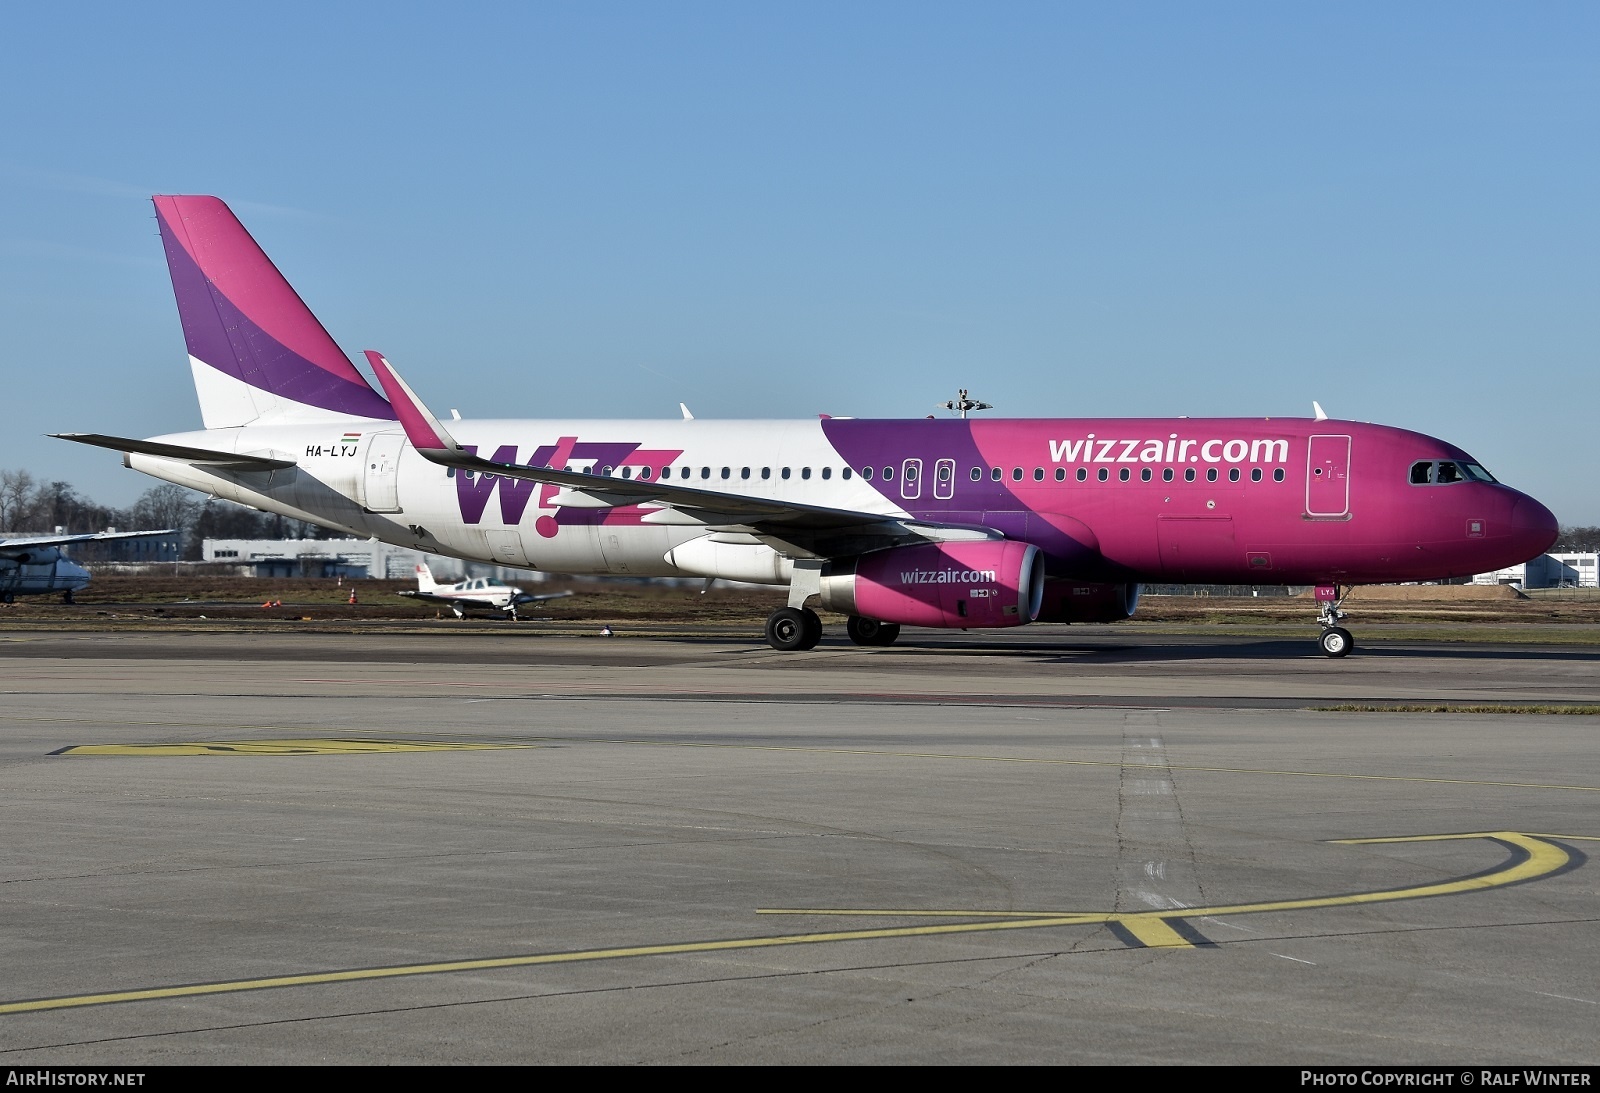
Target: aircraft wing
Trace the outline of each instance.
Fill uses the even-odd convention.
[[[485,599],[457,596],[447,596],[416,590],[402,590],[395,593],[400,596],[415,598],[425,601],[483,610],[501,610],[504,605]]]
[[[595,508],[645,505],[674,510],[711,531],[732,531],[752,534],[783,550],[824,556],[860,552],[901,543],[998,539],[1004,536],[988,528],[921,521],[906,517],[850,510],[703,489],[660,481],[616,479],[550,468],[538,468],[488,460],[464,450],[379,353],[368,350],[367,355],[414,448],[429,461],[461,470],[563,486],[556,504]]]
[[[0,538],[0,553],[31,548],[60,546],[79,542],[129,539],[172,534],[178,529],[162,529],[143,531],[86,533],[65,535],[7,538]]]
[[[127,453],[136,453],[174,459],[197,465],[212,466],[222,470],[241,471],[262,471],[295,467],[295,461],[256,455],[232,453],[194,447],[88,433],[47,434],[57,438]]]

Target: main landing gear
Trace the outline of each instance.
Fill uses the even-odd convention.
[[[795,559],[787,605],[774,611],[766,621],[765,636],[770,647],[780,651],[801,651],[815,648],[822,638],[822,623],[816,612],[805,605],[809,598],[822,592],[822,560],[809,558]],[[892,644],[899,636],[901,626],[851,614],[846,627],[848,637],[859,646],[886,646]]]
[[[802,651],[814,648],[820,641],[822,634],[822,624],[817,614],[809,608],[783,607],[774,612],[767,621],[765,631],[766,640],[772,648],[782,651]],[[859,616],[850,616],[846,628],[847,634],[855,644],[866,647],[879,647],[891,645],[899,636],[901,626]]]
[[[765,629],[766,639],[771,647],[780,651],[797,651],[813,649],[819,642],[822,636],[822,623],[817,614],[807,607],[786,607],[777,610],[768,618]]]
[[[1338,625],[1347,615],[1338,608],[1348,590],[1341,591],[1339,585],[1317,586],[1316,594],[1319,605],[1318,625],[1323,629],[1318,640],[1319,647],[1325,656],[1332,658],[1341,658],[1348,655],[1354,648],[1354,639],[1349,631]]]

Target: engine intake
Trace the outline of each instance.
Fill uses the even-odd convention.
[[[991,628],[1019,626],[1038,618],[1045,587],[1043,562],[1037,546],[1009,540],[966,543],[942,543],[889,549],[831,563],[822,576],[821,604],[827,609],[889,623],[944,628]]]

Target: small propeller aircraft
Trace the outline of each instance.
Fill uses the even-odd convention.
[[[0,538],[0,602],[12,603],[17,596],[62,593],[63,603],[74,603],[74,593],[87,585],[91,579],[90,571],[67,557],[60,548],[73,543],[138,538],[174,534],[175,528],[149,531],[92,533]]]
[[[453,584],[438,584],[426,563],[415,566],[419,586],[417,590],[402,590],[399,595],[448,605],[456,618],[463,618],[469,610],[498,610],[514,620],[518,618],[518,608],[528,604],[547,601],[573,595],[570,591],[533,595],[494,578],[469,578]]]

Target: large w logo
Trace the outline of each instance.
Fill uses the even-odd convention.
[[[574,464],[592,465],[598,475],[626,467],[650,469],[639,477],[658,477],[682,454],[681,450],[643,450],[638,443],[579,442],[575,437],[560,437],[555,444],[537,447],[525,461],[518,461],[516,445],[498,446],[490,458],[494,462],[560,469],[575,468]],[[539,499],[535,509],[546,510],[536,521],[536,531],[545,538],[555,537],[559,529],[559,511],[552,501],[561,487],[497,475],[456,472],[457,503],[464,524],[481,524],[491,496],[498,491],[500,522],[509,526],[520,525],[537,486]],[[477,454],[478,446],[462,445],[468,453]]]

